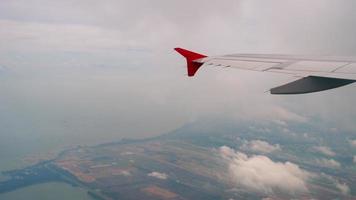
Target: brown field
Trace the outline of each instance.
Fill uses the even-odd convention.
[[[141,190],[148,194],[155,196],[162,199],[172,199],[178,197],[178,195],[172,192],[162,188],[155,186],[150,186],[143,189]]]

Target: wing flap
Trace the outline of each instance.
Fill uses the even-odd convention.
[[[355,82],[355,80],[343,79],[331,78],[312,76],[308,76],[286,84],[278,87],[273,88],[270,90],[271,94],[300,94],[316,92],[335,88],[347,85]]]
[[[329,62],[311,61],[300,61],[292,64],[285,68],[285,69],[290,70],[300,71],[311,72],[332,72],[350,63],[345,62]]]
[[[266,69],[268,69],[274,66],[279,64],[280,63],[272,62],[263,62],[248,60],[235,60],[219,58],[215,58],[207,61],[205,64],[217,66],[231,67],[241,69],[258,71],[262,71]]]
[[[337,69],[337,70],[334,71],[337,73],[343,73],[356,74],[356,63],[349,63],[349,64]]]

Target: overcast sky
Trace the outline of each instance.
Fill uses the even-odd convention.
[[[92,141],[100,134],[105,140],[116,139],[122,137],[147,137],[163,133],[203,118],[265,120],[293,121],[311,123],[315,119],[320,119],[331,127],[342,130],[355,131],[356,103],[356,84],[327,92],[297,96],[273,96],[265,92],[272,87],[285,83],[296,78],[286,76],[248,72],[233,69],[205,68],[200,70],[196,78],[186,78],[185,60],[172,51],[174,47],[179,46],[210,55],[237,53],[268,53],[334,55],[356,55],[356,2],[352,0],[273,0],[265,1],[253,0],[197,1],[137,0],[65,0],[61,1],[43,0],[0,0],[0,123],[3,132],[14,134],[64,135],[85,140],[83,133]]]

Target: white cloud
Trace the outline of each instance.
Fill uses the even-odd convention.
[[[342,194],[347,195],[349,194],[350,190],[349,186],[345,183],[341,183],[337,181],[334,183],[336,184],[336,188],[339,189]]]
[[[252,132],[253,131],[261,133],[269,133],[272,131],[268,128],[258,127],[254,126],[250,126],[249,128]]]
[[[321,158],[323,159],[318,159],[317,158],[316,163],[319,165],[323,167],[332,168],[340,168],[341,166],[341,164],[333,159],[329,159]]]
[[[249,190],[266,194],[273,194],[278,191],[284,192],[292,195],[301,192],[307,192],[307,182],[312,175],[304,170],[300,169],[298,165],[288,162],[283,163],[281,162],[275,162],[265,156],[247,156],[245,153],[237,152],[228,147],[224,146],[220,148],[220,154],[228,163],[229,167],[229,171],[231,174],[232,182],[238,187],[242,187]]]
[[[334,156],[337,154],[328,147],[326,146],[316,146],[314,147],[313,148],[313,149],[320,153],[321,153],[327,156]]]
[[[350,191],[350,190],[349,186],[345,183],[340,182],[339,180],[332,176],[322,173],[322,177],[323,176],[327,179],[332,183],[334,184],[335,188],[339,190],[343,195],[348,195]]]
[[[245,113],[244,117],[246,118],[257,119],[265,121],[267,118],[267,121],[274,123],[282,127],[287,127],[289,122],[303,123],[307,123],[308,119],[307,117],[299,114],[290,110],[287,108],[277,105],[272,102],[268,102],[268,104],[256,105],[253,110],[249,109],[249,111]],[[249,82],[251,80],[244,80],[245,83]],[[250,99],[250,103],[255,100]],[[248,90],[244,92],[248,93],[250,91]],[[241,88],[242,92],[245,88]],[[240,83],[240,85],[244,84],[244,83]],[[265,100],[268,101],[268,99]]]
[[[134,153],[129,151],[124,152],[120,153],[121,156],[134,155]]]
[[[148,176],[163,180],[166,180],[168,177],[168,175],[164,173],[156,172],[152,172],[146,175],[148,175]]]
[[[349,140],[349,142],[351,146],[356,148],[356,140]]]
[[[120,171],[114,174],[116,175],[129,176],[131,176],[132,175],[130,171],[126,170],[121,170],[123,171]]]
[[[254,151],[252,152],[266,153],[270,153],[279,150],[281,150],[281,148],[279,144],[273,145],[268,143],[268,142],[260,140],[251,140],[253,141],[245,142],[241,148],[241,149],[245,150]]]
[[[289,121],[300,122],[302,123],[307,122],[307,118],[291,111],[282,107],[278,106],[274,106],[273,109],[273,115],[279,116],[280,120],[285,120]]]
[[[282,120],[274,120],[272,121],[278,125],[283,126],[284,126],[284,127],[289,125],[287,124],[288,123]]]

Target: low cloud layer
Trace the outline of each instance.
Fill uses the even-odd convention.
[[[164,173],[156,172],[152,172],[146,175],[150,176],[148,177],[153,177],[158,179],[165,180],[168,178],[168,175]]]
[[[288,162],[283,163],[281,162],[276,162],[265,156],[255,155],[257,156],[249,156],[243,153],[235,151],[228,147],[224,146],[220,148],[220,155],[228,162],[229,172],[231,174],[232,182],[238,187],[244,188],[254,192],[258,192],[264,194],[273,194],[277,192],[283,192],[292,195],[299,193],[308,192],[307,183],[312,175],[306,171],[301,169],[298,165]]]
[[[343,195],[349,195],[350,193],[350,188],[347,183],[343,182],[342,182],[335,177],[329,175],[323,174],[322,175],[325,179],[326,177],[327,182],[330,182],[330,184],[333,184],[336,190],[337,190]]]
[[[356,148],[356,140],[349,140],[350,145],[355,148]]]
[[[323,159],[318,159],[316,160],[316,164],[320,165],[320,166],[328,168],[332,168],[336,169],[341,167],[341,164],[337,161],[336,161],[333,159],[329,159],[321,158]]]
[[[344,195],[348,195],[350,193],[350,189],[348,185],[345,183],[341,183],[337,181],[335,184],[336,184],[336,188],[340,190],[340,192]]]
[[[281,150],[281,148],[279,144],[273,145],[268,143],[268,142],[260,140],[253,140],[251,141],[245,142],[241,148],[243,150],[251,151],[261,153],[270,153],[276,151]]]
[[[327,156],[334,156],[337,154],[328,147],[326,146],[317,146],[312,148],[314,149],[314,150]]]

